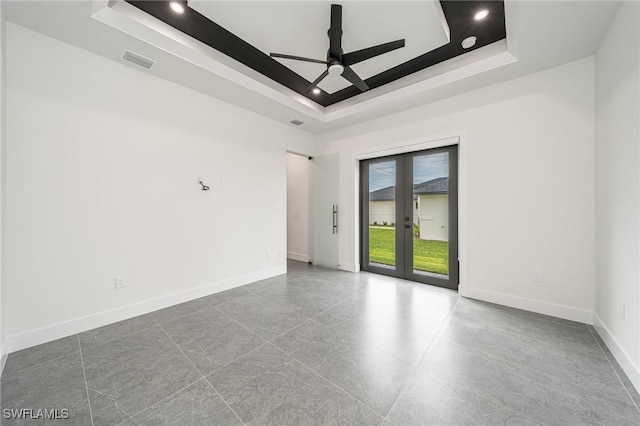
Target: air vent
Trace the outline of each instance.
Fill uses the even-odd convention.
[[[136,54],[126,50],[123,53],[122,58],[125,60],[147,69],[151,69],[151,68],[156,62],[149,59]]]
[[[303,124],[305,123],[299,120],[295,119],[293,120],[291,120],[290,123],[296,126],[298,126]]]

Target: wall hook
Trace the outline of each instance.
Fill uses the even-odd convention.
[[[200,183],[202,187],[201,189],[204,191],[208,191],[210,189],[208,185],[207,187],[200,179],[199,183]]]

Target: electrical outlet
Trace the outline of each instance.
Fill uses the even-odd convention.
[[[627,305],[623,304],[621,306],[621,318],[622,320],[626,320],[626,306]]]
[[[271,252],[270,250],[266,250],[266,251],[265,255],[266,259],[270,259],[271,257]]]
[[[283,249],[281,248],[279,248],[277,252],[278,256],[279,257],[283,257]]]
[[[125,288],[125,282],[126,284],[125,276],[118,276],[116,277],[115,278],[115,289]]]
[[[539,282],[539,283],[543,282],[543,275],[542,271],[536,270],[534,270],[533,273],[533,281],[535,282]]]

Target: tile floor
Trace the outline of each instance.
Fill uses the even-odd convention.
[[[640,425],[640,398],[590,326],[461,298],[452,291],[366,273],[353,274],[312,267],[300,262],[289,262],[289,273],[11,354],[2,377],[1,408],[68,408],[69,420],[24,422],[2,419],[2,424],[117,425],[278,425],[353,424],[389,426],[467,424],[500,425]]]

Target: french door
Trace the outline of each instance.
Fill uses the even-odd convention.
[[[429,150],[409,153],[361,161],[360,165],[361,193],[361,264],[363,270],[449,288],[457,289],[459,273],[458,260],[458,192],[457,145]]]

